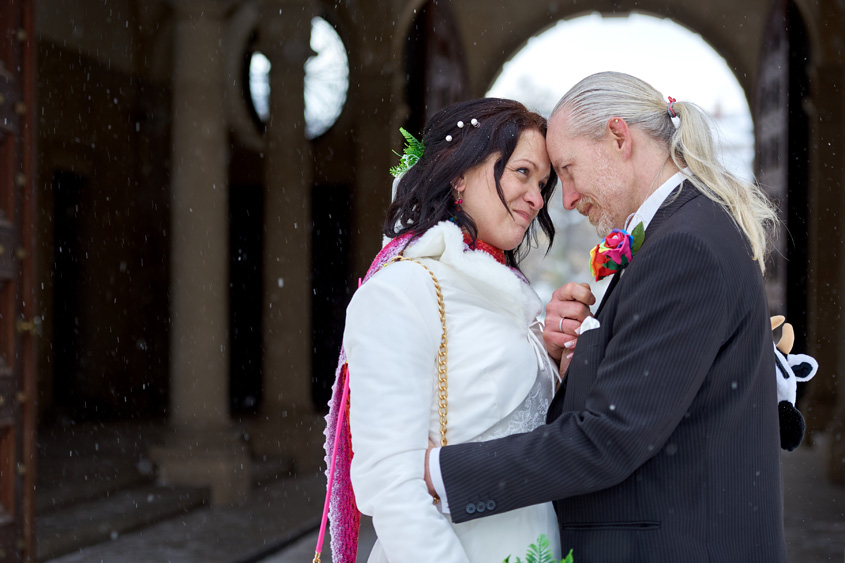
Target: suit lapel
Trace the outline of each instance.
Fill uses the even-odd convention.
[[[669,217],[684,205],[702,194],[689,181],[684,181],[679,188],[673,191],[655,214],[649,224],[644,236],[643,246],[659,231],[660,227],[665,221]],[[564,397],[571,370],[567,369],[563,382],[552,401],[547,416],[547,422],[551,422],[562,414],[563,397]],[[610,283],[594,316],[598,318],[614,289],[621,278],[621,271],[613,275]]]
[[[622,274],[622,270],[621,270],[614,274],[602,298],[602,300],[594,316],[597,318],[600,314],[611,293],[618,283],[620,278]]]
[[[682,206],[699,195],[698,190],[691,184],[687,181],[680,183],[680,187],[672,191],[663,204],[659,208],[650,222],[644,236],[643,244],[657,231],[662,223]],[[598,308],[594,316],[598,318],[602,310],[609,299],[610,295],[623,275],[621,270],[614,274]]]
[[[554,396],[547,413],[547,424],[559,417],[562,411],[563,399],[565,395],[568,382],[570,377],[571,365],[570,365],[564,375],[562,383]],[[598,318],[605,304],[608,300],[610,294],[618,283],[621,276],[621,270],[613,275],[600,304],[594,316]]]

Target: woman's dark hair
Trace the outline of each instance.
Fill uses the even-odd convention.
[[[452,104],[433,116],[426,125],[422,138],[425,148],[424,156],[401,177],[394,200],[388,210],[383,233],[390,238],[407,233],[419,236],[441,221],[451,219],[475,241],[477,237],[477,228],[471,217],[464,211],[457,208],[451,183],[495,153],[499,155],[494,165],[494,176],[499,197],[503,205],[508,208],[500,182],[506,165],[524,131],[535,130],[546,136],[547,123],[544,117],[527,109],[517,101],[495,98],[483,98]],[[544,205],[517,248],[505,252],[508,265],[516,267],[525,255],[531,242],[537,240],[536,223],[548,237],[550,248],[554,238],[554,228],[548,212],[548,204],[557,183],[557,176],[552,168],[548,182],[541,190]],[[478,127],[471,125],[472,118],[478,120]],[[460,120],[464,123],[463,129],[456,126]],[[452,137],[451,141],[446,140],[447,135]]]

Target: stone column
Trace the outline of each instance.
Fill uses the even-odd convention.
[[[294,462],[298,471],[312,471],[322,464],[323,418],[315,413],[311,391],[312,363],[311,199],[313,168],[309,141],[305,138],[304,93],[305,61],[313,53],[310,48],[311,21],[318,9],[312,0],[262,0],[258,48],[270,61],[270,116],[266,131],[266,148],[264,156],[264,244],[263,379],[264,387],[260,417],[253,426],[251,436],[253,450],[258,455],[285,457]]]
[[[232,3],[228,0],[171,0],[175,16],[174,33],[171,211],[171,315],[170,414],[171,433],[166,437],[164,445],[151,451],[159,469],[159,480],[169,484],[203,485],[211,487],[213,503],[227,504],[243,497],[250,488],[249,455],[229,418],[228,213],[228,136],[223,102],[224,82],[222,57],[224,46],[222,29],[226,12]]]
[[[404,141],[398,131],[406,116],[407,108],[404,103],[405,76],[396,70],[401,67],[401,49],[398,53],[384,46],[402,44],[392,38],[391,12],[374,3],[370,3],[374,13],[365,20],[371,31],[355,37],[356,43],[350,51],[350,107],[367,109],[358,116],[355,125],[355,181],[352,201],[353,279],[362,278],[382,244],[382,231],[386,212],[391,200],[391,187],[393,179],[388,170],[399,161],[392,151],[401,152]]]
[[[811,70],[812,109],[810,113],[811,133],[811,175],[808,212],[810,235],[808,285],[808,352],[818,360],[820,368],[816,377],[810,382],[805,411],[809,431],[825,430],[829,441],[827,477],[834,483],[845,484],[845,387],[842,380],[845,373],[845,356],[840,345],[845,327],[840,311],[845,293],[845,266],[842,259],[842,252],[837,243],[845,230],[845,200],[843,196],[845,168],[838,150],[842,145],[845,122],[845,105],[837,92],[840,85],[845,82],[845,66],[838,62],[816,64]]]
[[[845,320],[839,312],[845,295],[845,264],[839,242],[845,229],[845,166],[840,153],[845,125],[845,102],[840,92],[845,79],[845,60],[842,55],[842,39],[845,26],[845,10],[837,0],[821,0],[813,10],[817,14],[824,14],[825,30],[813,44],[813,54],[809,68],[810,99],[805,101],[810,125],[810,183],[808,197],[809,256],[808,281],[808,352],[818,360],[819,372],[809,384],[806,400],[800,403],[810,432],[825,430],[828,438],[827,475],[831,482],[845,486],[845,353],[840,345],[845,328]]]

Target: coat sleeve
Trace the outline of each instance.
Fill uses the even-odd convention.
[[[637,258],[638,264],[627,271],[617,291],[625,291],[615,316],[595,331],[611,331],[583,412],[565,412],[556,420],[529,433],[483,443],[448,446],[440,451],[440,465],[453,521],[460,522],[521,507],[601,490],[619,484],[659,451],[686,414],[728,333],[724,323],[728,295],[718,259],[700,238],[686,233],[674,233],[660,238]],[[589,356],[591,336],[581,335],[568,377],[578,377],[578,362]],[[480,514],[463,509],[478,500],[494,500],[497,509]]]
[[[433,504],[424,481],[424,460],[429,438],[437,442],[440,438],[429,434],[430,420],[436,382],[436,365],[441,329],[434,286],[429,274],[417,264],[401,262],[389,266],[374,276],[357,291],[348,309],[344,341],[350,373],[350,419],[353,457],[351,477],[358,507],[363,513],[371,515],[377,536],[389,560],[394,563],[427,561],[469,562],[467,557],[448,519]]]

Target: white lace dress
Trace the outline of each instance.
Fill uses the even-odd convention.
[[[464,523],[452,525],[471,561],[480,563],[485,562],[499,563],[510,554],[513,562],[518,556],[525,561],[525,551],[529,544],[535,543],[540,533],[545,533],[550,541],[557,560],[561,558],[559,535],[557,520],[551,503],[545,503]],[[532,430],[545,422],[545,417],[553,394],[545,374],[540,370],[534,385],[521,405],[508,416],[480,435],[469,441],[474,442],[485,441]],[[499,542],[503,535],[509,539]],[[512,551],[506,544],[514,546]]]
[[[432,279],[420,265],[402,261],[384,268],[357,291],[349,307],[344,342],[350,369],[350,416],[353,452],[351,476],[359,509],[372,517],[378,540],[369,559],[369,563],[430,561],[499,563],[508,556],[524,558],[527,547],[545,533],[559,557],[558,525],[551,502],[457,524],[432,504],[423,479],[424,459],[429,440],[440,443],[440,422],[436,399],[437,383],[436,356],[442,331]],[[481,251],[464,252],[463,235],[449,222],[434,228],[406,250],[404,256],[418,258],[438,276],[445,302],[448,339],[448,412],[447,435],[450,444],[488,440],[531,430],[544,423],[558,375],[543,348],[541,324],[536,320],[543,306],[533,289],[519,276]]]

